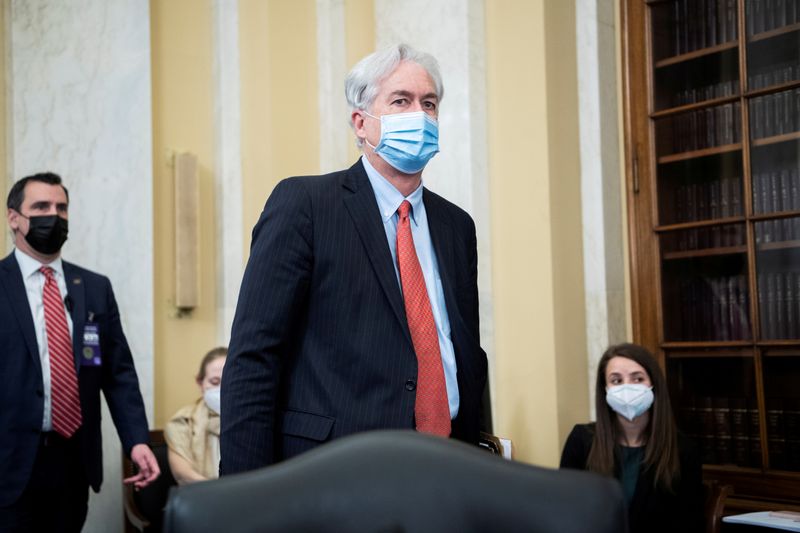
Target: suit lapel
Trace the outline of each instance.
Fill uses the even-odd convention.
[[[13,309],[17,321],[22,331],[30,355],[35,362],[37,368],[41,369],[41,364],[33,319],[22,275],[13,252],[2,261],[0,280],[3,281],[0,285],[4,288]]]
[[[83,336],[87,314],[85,296],[85,289],[83,280],[77,269],[71,264],[66,262],[62,262],[67,290],[67,296],[71,305],[68,306],[73,326],[73,353],[77,372],[80,373],[80,358],[83,345]]]
[[[455,277],[455,260],[453,246],[453,230],[446,217],[443,207],[436,205],[435,198],[424,188],[423,196],[431,240],[436,257],[440,277],[442,281],[445,298],[445,302],[452,329],[454,320],[460,320],[460,314],[455,303],[452,284]]]
[[[376,275],[391,306],[410,344],[411,338],[408,328],[403,302],[389,248],[374,193],[360,161],[349,169],[344,178],[343,187],[352,193],[344,196],[344,203],[354,223]]]

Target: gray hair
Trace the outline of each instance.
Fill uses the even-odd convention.
[[[406,44],[397,44],[381,51],[375,52],[360,60],[352,69],[345,78],[345,94],[351,113],[356,110],[368,111],[377,96],[381,81],[392,73],[403,60],[414,62],[424,68],[430,76],[434,84],[439,101],[443,98],[443,84],[437,60],[430,54],[418,51]],[[361,139],[356,139],[359,147],[362,143]]]

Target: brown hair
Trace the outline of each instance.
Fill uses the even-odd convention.
[[[215,359],[219,357],[226,357],[228,352],[227,347],[216,347],[209,351],[203,358],[201,362],[200,368],[196,378],[198,382],[202,381],[206,375],[206,366]]]
[[[653,386],[654,401],[650,411],[650,418],[644,433],[646,446],[643,462],[644,468],[653,471],[654,484],[671,492],[680,477],[680,464],[677,440],[677,430],[674,420],[665,378],[654,356],[644,347],[629,342],[608,347],[598,365],[595,400],[597,420],[591,449],[587,461],[587,469],[606,476],[613,476],[615,472],[615,460],[619,455],[619,440],[621,428],[615,413],[606,402],[606,386],[605,373],[609,360],[617,356],[627,358],[641,365],[647,373]]]

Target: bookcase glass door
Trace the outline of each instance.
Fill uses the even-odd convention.
[[[659,343],[679,428],[696,440],[706,464],[738,472],[800,472],[800,155],[800,0],[645,0],[649,73],[647,77],[655,244],[657,252]]]

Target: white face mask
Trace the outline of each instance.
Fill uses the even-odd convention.
[[[213,387],[215,388],[210,388],[204,391],[203,397],[206,404],[212,411],[218,414],[220,413],[220,406],[221,400],[220,391],[220,387]]]
[[[606,401],[613,410],[622,416],[631,421],[645,412],[652,406],[654,399],[652,388],[641,384],[624,384],[622,385],[607,387]]]

